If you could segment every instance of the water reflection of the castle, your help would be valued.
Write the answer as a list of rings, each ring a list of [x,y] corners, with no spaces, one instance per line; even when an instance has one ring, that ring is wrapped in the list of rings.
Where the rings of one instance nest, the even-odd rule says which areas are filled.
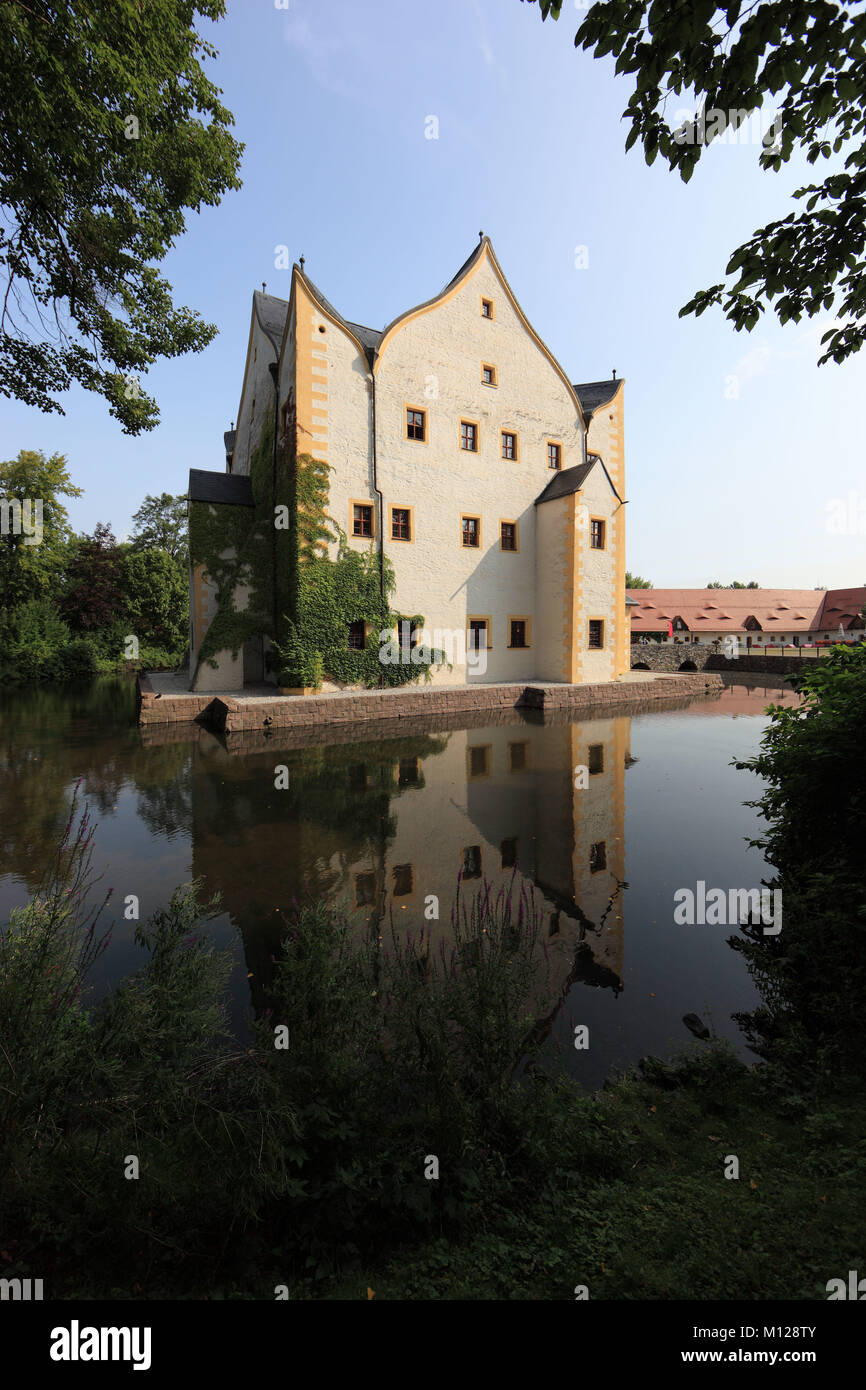
[[[275,735],[233,735],[228,746],[202,730],[196,738],[193,808],[193,870],[209,896],[217,891],[243,939],[253,1007],[257,1013],[267,1003],[267,985],[293,903],[308,892],[341,902],[360,933],[428,930],[432,944],[452,938],[451,913],[460,874],[464,896],[488,881],[496,889],[513,881],[532,885],[545,952],[543,995],[535,1001],[539,1017],[550,1016],[570,985],[578,980],[620,992],[623,972],[624,785],[629,756],[629,717],[569,721],[484,714],[451,729],[401,721],[372,737],[357,730],[310,731],[290,748]],[[439,899],[439,921],[424,919],[431,895]]]

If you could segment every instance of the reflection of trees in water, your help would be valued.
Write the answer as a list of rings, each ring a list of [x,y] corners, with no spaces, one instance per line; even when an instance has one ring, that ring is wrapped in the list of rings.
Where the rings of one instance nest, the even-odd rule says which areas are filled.
[[[132,784],[139,790],[139,814],[152,833],[174,833],[191,828],[191,744],[173,744],[163,748],[143,748],[136,724],[135,686],[129,679],[106,677],[82,687],[50,687],[8,691],[0,699],[0,873],[23,881],[32,893],[37,887],[70,813],[73,786],[80,781],[80,800],[89,805],[97,816],[112,813],[123,787]]]
[[[139,818],[153,834],[171,837],[180,834],[192,835],[193,818],[194,748],[193,742],[169,744],[163,747],[142,749],[140,757],[136,756],[133,776],[138,797],[137,808]]]

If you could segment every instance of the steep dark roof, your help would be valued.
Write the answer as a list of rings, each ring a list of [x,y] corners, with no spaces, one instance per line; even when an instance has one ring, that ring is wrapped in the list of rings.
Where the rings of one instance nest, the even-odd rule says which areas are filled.
[[[578,396],[585,419],[587,424],[596,409],[610,401],[621,383],[622,377],[603,381],[578,384],[573,383],[573,388]]]
[[[596,461],[594,457],[591,461],[556,473],[536,500],[535,505],[560,498],[579,491]]]
[[[224,432],[224,438],[226,456],[231,457],[233,454],[236,438],[236,433],[235,429],[230,431]]]
[[[383,336],[382,331],[373,329],[350,321],[345,320],[348,327],[362,343],[367,351],[368,357],[372,362],[372,356],[375,352]]]
[[[283,332],[288,312],[288,302],[277,297],[255,290],[253,296],[254,309],[261,328],[271,342],[278,357],[281,345]]]
[[[456,283],[479,257],[484,247],[485,243],[489,241],[489,238],[482,238],[478,243],[456,273],[440,293],[444,294]]]
[[[252,507],[254,503],[251,480],[249,476],[232,474],[195,469],[191,469],[189,475],[189,501]]]
[[[587,455],[587,462],[556,473],[536,500],[535,505],[562,497],[579,491],[592,468],[597,464],[601,467],[614,494],[622,504],[623,500],[612,481],[603,460],[599,455],[591,453]]]

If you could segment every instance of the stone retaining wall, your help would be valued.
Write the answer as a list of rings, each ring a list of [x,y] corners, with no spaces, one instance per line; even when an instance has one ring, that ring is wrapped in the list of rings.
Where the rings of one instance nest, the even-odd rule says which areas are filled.
[[[576,686],[512,685],[402,691],[371,692],[349,697],[289,697],[284,699],[236,700],[229,696],[215,697],[202,717],[202,723],[220,733],[301,728],[316,725],[336,725],[373,720],[397,720],[422,716],[433,721],[442,716],[457,713],[514,709],[587,713],[677,697],[693,696],[723,689],[724,682],[719,674],[695,673],[638,684],[611,682]]]

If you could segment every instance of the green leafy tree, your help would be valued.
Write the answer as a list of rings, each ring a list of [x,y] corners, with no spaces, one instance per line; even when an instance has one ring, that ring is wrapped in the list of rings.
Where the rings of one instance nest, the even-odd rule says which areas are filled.
[[[42,451],[22,450],[14,460],[0,462],[0,501],[2,529],[0,536],[0,604],[12,607],[33,598],[56,597],[59,593],[72,535],[67,511],[60,498],[82,496],[82,489],[74,485],[69,477],[66,457],[56,452],[47,458]]]
[[[164,492],[159,497],[148,494],[139,508],[133,515],[133,549],[138,551],[156,549],[168,552],[173,558],[186,562],[188,553],[187,494],[177,496]]]
[[[574,45],[616,58],[616,71],[635,80],[624,116],[631,124],[625,148],[641,140],[648,165],[660,154],[687,182],[710,142],[773,102],[774,123],[763,139],[759,159],[762,169],[777,171],[798,152],[811,164],[845,153],[823,180],[796,190],[802,208],[764,226],[730,256],[725,272],[729,279],[699,292],[679,311],[681,316],[719,305],[737,330],[752,329],[769,306],[782,324],[836,308],[837,324],[821,336],[826,348],[819,362],[841,362],[860,348],[866,336],[866,106],[866,13],[822,0],[759,0],[755,3],[676,0],[596,0],[578,28]],[[691,92],[697,118],[672,124],[668,102]],[[561,16],[564,0],[538,0],[543,18]]]
[[[121,564],[122,556],[110,527],[107,523],[98,523],[92,535],[85,535],[79,538],[67,573],[67,588],[61,604],[61,613],[74,631],[91,632],[109,627],[122,616],[124,603],[121,582]]]
[[[652,581],[647,580],[639,576],[632,575],[629,571],[626,571],[625,582],[626,589],[651,589],[653,586]]]
[[[185,229],[185,212],[218,203],[226,189],[239,187],[238,168],[242,148],[228,131],[233,119],[198,62],[216,52],[194,29],[197,14],[216,21],[225,13],[223,0],[73,0],[59,5],[42,0],[4,4],[0,41],[0,260],[5,276],[0,323],[0,392],[46,411],[63,412],[57,397],[74,382],[103,396],[126,433],[136,434],[157,424],[159,410],[140,385],[139,375],[158,359],[204,349],[217,331],[195,311],[173,305],[170,285],[155,268]]]
[[[188,580],[186,567],[167,551],[154,548],[140,551],[130,550],[121,560],[121,580],[125,603],[125,614],[130,633],[136,635],[142,645],[146,643],[171,651],[185,648],[188,640]]]

